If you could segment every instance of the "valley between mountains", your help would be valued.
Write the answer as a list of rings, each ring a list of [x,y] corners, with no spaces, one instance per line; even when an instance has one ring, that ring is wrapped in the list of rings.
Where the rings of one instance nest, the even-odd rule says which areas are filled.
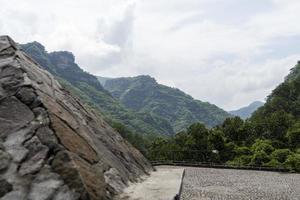
[[[34,59],[40,66],[54,75],[64,87],[80,98],[84,103],[101,113],[105,120],[126,139],[143,153],[149,160],[190,160],[206,162],[223,163],[234,165],[248,165],[283,168],[298,170],[300,134],[299,123],[299,76],[299,63],[293,68],[283,83],[276,87],[266,99],[266,103],[254,102],[248,106],[235,111],[227,112],[212,104],[198,100],[176,88],[172,88],[158,83],[154,78],[147,75],[142,75],[134,77],[112,78],[94,76],[83,70],[76,64],[74,55],[70,52],[62,51],[48,52],[44,46],[36,41],[21,45],[22,50]]]
[[[63,51],[48,52],[44,46],[37,42],[18,44],[8,36],[0,36],[0,196],[1,200],[23,199],[38,200],[109,200],[121,194],[129,185],[138,182],[153,172],[151,162],[172,163],[180,162],[191,163],[206,163],[233,168],[246,168],[276,170],[296,173],[300,172],[300,61],[295,65],[282,83],[277,86],[266,99],[265,103],[255,102],[244,108],[230,112],[225,111],[215,105],[194,98],[178,89],[159,84],[154,78],[147,75],[117,78],[97,77],[83,70],[75,61],[75,57],[71,52]],[[189,171],[198,175],[202,170]],[[188,174],[192,181],[196,181],[193,176]],[[196,197],[199,191],[194,191]],[[211,195],[210,189],[206,194]],[[222,186],[220,190],[227,190]]]
[[[74,55],[70,52],[61,51],[48,53],[43,45],[37,42],[34,42],[22,45],[23,50],[37,61],[44,68],[58,77],[75,93],[87,102],[92,106],[100,110],[108,120],[125,124],[132,131],[141,134],[155,134],[172,135],[180,131],[185,129],[190,125],[196,122],[201,122],[210,127],[220,124],[227,118],[231,116],[230,114],[218,107],[209,103],[194,99],[178,89],[165,86],[157,83],[155,79],[149,76],[141,76],[130,78],[126,78],[108,79],[104,82],[100,83],[104,78],[98,77],[99,82],[96,77],[82,70],[75,62]]]

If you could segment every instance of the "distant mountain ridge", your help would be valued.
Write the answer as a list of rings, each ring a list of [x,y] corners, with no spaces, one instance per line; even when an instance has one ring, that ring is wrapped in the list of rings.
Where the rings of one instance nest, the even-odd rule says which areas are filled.
[[[252,114],[260,107],[264,105],[264,103],[260,101],[255,101],[253,102],[247,106],[241,108],[237,110],[231,111],[229,111],[230,114],[241,117],[242,119],[246,119],[250,117],[251,117]]]
[[[61,51],[52,52],[48,53],[43,45],[37,42],[33,42],[21,45],[22,49],[44,68],[52,74],[56,76],[65,87],[74,94],[81,98],[84,102],[97,109],[101,112],[108,121],[112,120],[115,122],[119,122],[124,124],[133,132],[144,134],[152,133],[159,134],[173,134],[172,127],[163,119],[155,115],[150,115],[147,113],[130,111],[120,104],[118,100],[114,99],[108,91],[104,89],[95,76],[88,73],[81,69],[75,62],[75,57],[71,52]]]
[[[105,77],[97,76],[98,81],[99,81],[102,86],[107,82],[105,81],[112,79],[112,78]]]
[[[141,76],[106,79],[104,83],[103,87],[110,92],[112,96],[120,100],[121,103],[127,108],[139,112],[146,112],[160,116],[170,123],[173,128],[174,132],[182,131],[190,125],[196,122],[201,122],[210,127],[220,124],[228,117],[232,115],[212,104],[195,99],[176,88],[172,88],[161,84],[158,84],[154,78],[146,75],[141,75]]]
[[[21,45],[22,49],[45,69],[57,77],[65,87],[92,107],[98,109],[108,121],[115,122],[119,122],[125,125],[132,131],[136,133],[148,134],[149,133],[171,135],[177,132],[185,129],[190,125],[196,122],[201,122],[210,127],[220,124],[227,118],[232,115],[214,105],[194,99],[178,89],[168,87],[157,83],[155,79],[149,76],[141,76],[130,78],[113,78],[97,77],[84,71],[76,64],[74,55],[70,52],[64,51],[57,51],[48,53],[43,45],[37,42],[33,42]],[[105,89],[102,85],[105,85]]]

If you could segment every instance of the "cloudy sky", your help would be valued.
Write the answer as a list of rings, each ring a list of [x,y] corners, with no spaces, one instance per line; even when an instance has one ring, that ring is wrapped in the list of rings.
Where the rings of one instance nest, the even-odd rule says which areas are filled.
[[[0,0],[0,35],[7,34],[20,43],[24,43],[35,40],[45,45],[48,51],[59,50],[68,50],[74,53],[77,61],[83,69],[96,75],[114,77],[148,74],[156,78],[159,83],[177,87],[196,98],[204,101],[208,101],[228,110],[234,109],[247,104],[255,100],[264,100],[276,85],[283,81],[284,77],[300,58],[300,0],[145,0],[11,0]]]

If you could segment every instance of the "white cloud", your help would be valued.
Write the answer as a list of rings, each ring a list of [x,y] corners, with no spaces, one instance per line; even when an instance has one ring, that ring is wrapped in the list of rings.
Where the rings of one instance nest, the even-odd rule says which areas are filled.
[[[0,0],[0,34],[10,34],[15,40],[22,43],[36,40],[44,44],[48,50],[69,50],[75,53],[76,59],[85,70],[98,75],[107,76],[130,76],[142,74],[149,74],[155,77],[159,82],[182,89],[196,98],[214,103],[226,109],[233,109],[247,104],[252,101],[264,99],[277,84],[281,82],[290,69],[299,60],[300,30],[298,24],[300,5],[299,0],[184,0],[151,0],[88,0],[54,0],[50,1],[28,0]]]

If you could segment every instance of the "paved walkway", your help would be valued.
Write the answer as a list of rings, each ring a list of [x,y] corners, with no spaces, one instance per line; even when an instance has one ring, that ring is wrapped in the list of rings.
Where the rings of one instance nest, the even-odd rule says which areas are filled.
[[[185,176],[183,182],[183,186],[181,200],[257,200],[255,199],[264,200],[300,200],[300,174],[292,174],[273,172],[243,170],[223,169],[201,168],[186,168]]]
[[[178,193],[180,186],[181,182],[181,178],[184,168],[178,167],[160,166],[155,168],[158,170],[154,172],[141,183],[133,184],[127,188],[121,196],[116,198],[123,200],[173,200],[174,196]]]

